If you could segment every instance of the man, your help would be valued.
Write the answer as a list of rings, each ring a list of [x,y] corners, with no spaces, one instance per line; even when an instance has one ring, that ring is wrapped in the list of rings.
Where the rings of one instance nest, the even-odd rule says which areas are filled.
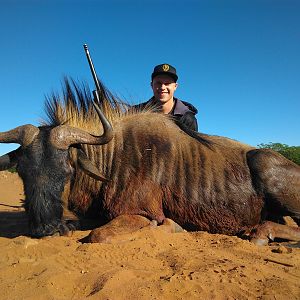
[[[134,106],[134,108],[142,109],[148,107],[153,107],[162,113],[171,115],[182,124],[191,129],[195,131],[198,131],[197,121],[195,116],[198,111],[192,104],[178,99],[174,97],[174,93],[178,87],[176,69],[168,64],[160,64],[155,67],[151,76],[151,85],[153,92],[153,97],[147,101],[143,103]]]

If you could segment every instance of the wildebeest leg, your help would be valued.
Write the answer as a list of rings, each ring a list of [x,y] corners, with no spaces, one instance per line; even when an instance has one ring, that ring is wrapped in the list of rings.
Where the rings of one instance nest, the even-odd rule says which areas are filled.
[[[138,215],[122,215],[117,217],[105,225],[101,227],[92,230],[88,237],[82,241],[86,242],[99,243],[105,243],[122,242],[129,241],[135,238],[141,234],[143,234],[143,230],[148,230],[157,229],[162,230],[169,233],[178,232],[184,231],[179,225],[170,219],[165,219],[161,225],[157,227],[157,221],[154,220],[152,221],[142,216]]]
[[[273,222],[267,221],[257,227],[255,231],[251,236],[251,242],[252,242],[258,245],[267,245],[269,241],[270,240],[268,239],[273,240],[276,238],[280,238],[295,241],[300,241],[300,228],[298,227],[293,227],[285,225],[279,224]]]
[[[264,196],[266,200],[266,212],[271,216],[277,216],[290,215],[296,217],[299,221],[300,217],[300,167],[276,152],[266,149],[258,149],[247,152],[247,162],[251,172],[253,184],[257,192]]]
[[[95,243],[99,242],[106,243],[110,243],[116,240],[124,240],[129,239],[127,235],[140,229],[147,226],[157,226],[156,222],[152,223],[149,219],[139,215],[122,215],[115,218],[111,221],[105,225],[95,229],[91,231],[91,232],[85,241]]]

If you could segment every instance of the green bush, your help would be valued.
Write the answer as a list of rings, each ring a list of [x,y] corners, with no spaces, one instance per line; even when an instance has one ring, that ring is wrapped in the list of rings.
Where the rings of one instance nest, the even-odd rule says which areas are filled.
[[[17,172],[16,167],[13,167],[7,170],[12,173],[16,173]]]
[[[300,146],[290,146],[285,144],[277,143],[271,143],[273,142],[266,144],[262,143],[257,146],[260,148],[262,148],[271,149],[279,153],[288,159],[294,162],[299,165],[300,165]]]

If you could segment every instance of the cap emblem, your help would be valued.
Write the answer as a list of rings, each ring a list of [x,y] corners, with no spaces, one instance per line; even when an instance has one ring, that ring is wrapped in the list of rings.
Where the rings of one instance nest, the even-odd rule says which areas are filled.
[[[164,69],[162,70],[166,72],[169,71],[170,68],[168,64],[165,64],[161,67]]]

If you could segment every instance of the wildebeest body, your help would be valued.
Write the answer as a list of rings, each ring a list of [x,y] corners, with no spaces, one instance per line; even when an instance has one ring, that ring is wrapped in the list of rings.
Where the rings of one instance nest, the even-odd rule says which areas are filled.
[[[258,195],[253,187],[250,171],[247,165],[247,153],[252,147],[227,139],[222,140],[225,145],[218,144],[218,137],[212,137],[210,143],[204,144],[195,140],[182,131],[171,121],[159,114],[148,113],[126,117],[118,124],[114,124],[115,132],[114,139],[107,145],[102,146],[106,154],[101,164],[106,165],[107,171],[106,175],[112,180],[101,189],[102,193],[103,209],[110,219],[120,215],[129,213],[142,215],[160,222],[166,217],[173,219],[185,228],[191,230],[206,230],[210,232],[221,232],[229,234],[235,234],[258,223],[264,203],[262,195]],[[71,196],[73,202],[80,203],[83,194]],[[210,141],[208,135],[206,141]]]
[[[300,218],[300,168],[280,155],[270,150],[257,149],[230,139],[196,133],[184,128],[179,128],[169,117],[153,112],[122,112],[115,102],[111,103],[107,97],[107,92],[103,90],[102,100],[99,104],[113,127],[113,138],[108,124],[98,111],[100,122],[93,108],[90,96],[76,87],[74,93],[67,82],[63,105],[55,98],[50,101],[48,112],[51,121],[48,125],[37,128],[33,126],[24,126],[5,133],[0,133],[0,142],[17,142],[22,145],[19,149],[0,158],[0,168],[6,168],[17,163],[17,169],[24,182],[25,194],[25,208],[28,213],[33,236],[50,235],[58,231],[62,233],[68,230],[68,226],[63,219],[63,205],[72,209],[75,213],[86,216],[97,208],[98,218],[105,222],[122,215],[140,215],[161,223],[167,218],[172,219],[187,230],[204,230],[214,233],[236,234],[250,230],[265,220],[277,220],[285,214]],[[99,131],[104,133],[98,138]]]

